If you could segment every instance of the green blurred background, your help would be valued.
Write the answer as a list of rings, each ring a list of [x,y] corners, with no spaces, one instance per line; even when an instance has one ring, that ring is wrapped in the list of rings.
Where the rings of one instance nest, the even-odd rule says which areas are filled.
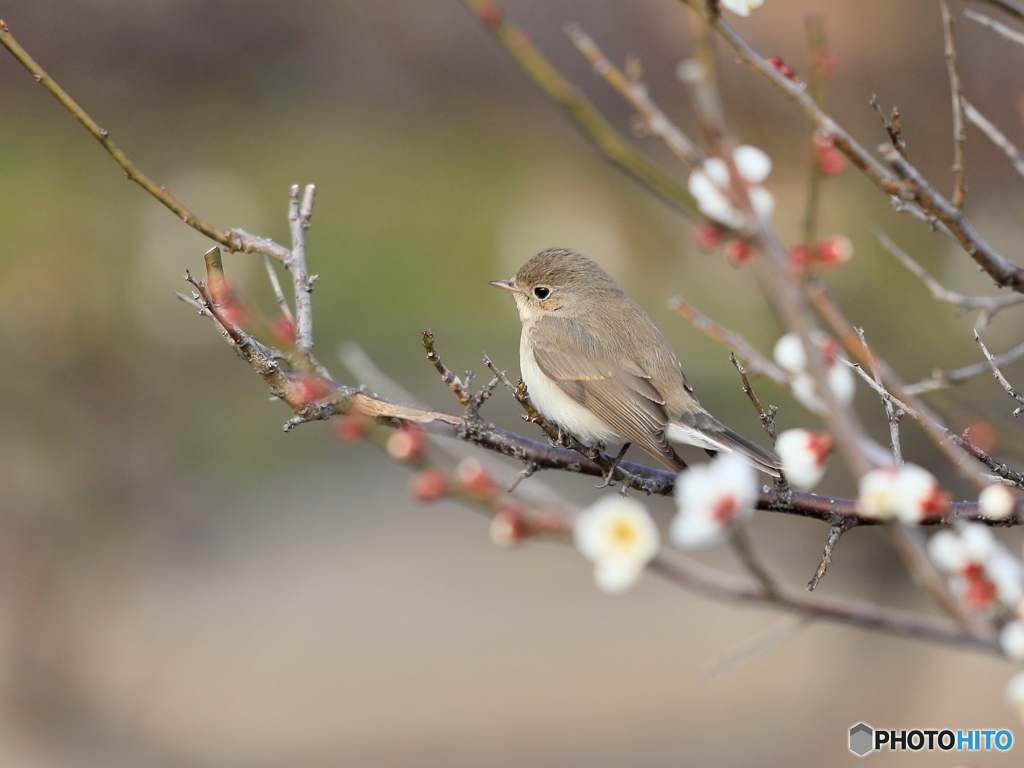
[[[706,602],[650,577],[621,599],[598,594],[583,558],[562,547],[534,543],[506,553],[491,545],[484,520],[455,505],[416,506],[404,492],[409,475],[369,445],[340,445],[324,423],[281,432],[287,412],[209,326],[173,296],[210,245],[123,177],[111,159],[9,55],[0,55],[0,443],[0,765],[22,768],[61,766],[525,766],[846,765],[846,728],[862,719],[879,727],[1014,728],[1016,719],[1000,700],[1008,663],[828,625],[808,627],[715,680],[707,672],[729,647],[778,624],[778,615]],[[665,301],[679,294],[768,352],[780,332],[749,272],[695,250],[689,223],[604,163],[455,0],[284,3],[261,0],[7,0],[0,11],[18,39],[148,173],[209,222],[287,240],[288,185],[316,182],[318,201],[309,238],[318,355],[341,378],[337,345],[354,339],[391,375],[431,405],[453,411],[453,399],[423,359],[418,333],[431,327],[451,368],[479,368],[482,351],[516,371],[519,326],[509,298],[487,286],[543,247],[569,244],[599,259],[651,313],[674,344],[705,406],[743,433],[761,435],[724,350],[669,313]],[[830,111],[869,147],[886,138],[867,100],[899,105],[911,160],[944,191],[950,185],[951,125],[938,5],[933,2],[771,0],[738,27],[761,49],[805,69],[804,17],[819,12],[840,61],[827,95]],[[877,222],[950,286],[968,293],[991,290],[966,257],[916,221],[893,215],[884,197],[850,171],[825,185],[822,233],[845,232],[857,246],[853,264],[827,278],[839,302],[908,379],[978,360],[969,317],[958,319],[877,246],[869,227]],[[693,120],[672,71],[689,52],[685,11],[677,2],[517,0],[503,4],[507,14],[618,126],[628,131],[629,112],[576,55],[560,27],[576,20],[616,59],[638,52],[656,98],[687,128]],[[726,109],[741,138],[771,153],[778,226],[788,243],[797,240],[804,201],[809,133],[799,114],[727,55],[720,56]],[[981,111],[1021,142],[1022,51],[964,19],[957,24],[964,91]],[[968,212],[992,243],[1019,260],[1020,180],[973,128],[968,141]],[[820,589],[924,609],[877,531],[846,536]],[[828,529],[815,522],[758,516],[754,533],[767,561],[796,586],[812,574]],[[931,399],[957,427],[988,420],[1011,458],[1022,442],[1001,389],[987,377]],[[226,267],[250,299],[272,308],[261,268],[248,256],[231,256]],[[967,497],[916,428],[906,427],[904,449]],[[787,395],[762,382],[762,398],[780,404],[782,427],[815,424]],[[984,335],[994,352],[1019,342],[1018,317],[1007,311]],[[600,496],[589,478],[546,477],[582,505]],[[524,430],[513,403],[498,395],[486,415],[504,427]],[[878,400],[861,391],[857,404],[879,440],[887,437]],[[647,138],[636,144],[680,179],[686,174]],[[850,495],[853,485],[837,466],[821,490]],[[650,505],[664,523],[671,505],[656,499]],[[727,555],[711,552],[707,560],[734,568]]]

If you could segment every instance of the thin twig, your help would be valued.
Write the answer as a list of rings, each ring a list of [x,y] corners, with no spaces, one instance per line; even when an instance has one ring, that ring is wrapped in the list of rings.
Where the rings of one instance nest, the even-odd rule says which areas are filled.
[[[747,372],[734,353],[730,353],[730,360],[740,375],[743,390],[754,406],[762,426],[770,438],[773,447],[775,446],[777,436],[775,420],[775,415],[777,410],[776,406],[770,406],[767,413],[764,409],[748,379]]]
[[[741,641],[723,652],[710,662],[704,665],[701,675],[705,683],[712,683],[734,669],[769,650],[783,640],[787,639],[810,624],[811,618],[803,615],[783,616],[771,626]]]
[[[984,373],[992,371],[992,364],[987,361],[950,370],[935,369],[928,378],[913,384],[907,385],[904,391],[910,394],[917,394],[936,391],[961,383]],[[1024,356],[1024,342],[1021,343],[1009,350],[994,357],[995,363],[1000,366]]]
[[[932,188],[895,148],[888,147],[891,153],[881,151],[892,171],[888,170],[857,142],[814,102],[801,83],[797,83],[784,76],[724,19],[718,19],[711,24],[742,61],[764,77],[781,92],[803,109],[806,116],[821,130],[835,137],[834,143],[866,176],[885,192],[917,205],[933,215],[944,225],[976,263],[1000,285],[1024,292],[1024,269],[1002,257],[979,235],[959,210]],[[700,12],[699,0],[680,0]]]
[[[952,169],[954,180],[951,201],[955,208],[962,209],[966,192],[964,158],[964,147],[966,136],[964,121],[964,108],[962,100],[962,89],[957,67],[957,58],[954,33],[953,32],[954,20],[949,10],[947,0],[940,0],[940,9],[943,20],[944,42],[944,56],[946,60],[951,93],[953,122],[954,158]]]
[[[876,225],[873,230],[883,247],[894,256],[909,270],[922,280],[934,298],[953,304],[959,313],[965,313],[977,309],[981,310],[978,322],[979,327],[984,328],[999,311],[1007,307],[1024,303],[1024,294],[1011,293],[994,296],[970,296],[948,289],[940,283],[890,238]]]
[[[266,254],[261,254],[264,265],[276,300],[283,316],[294,326],[294,317],[286,299],[278,276],[269,258]]]
[[[466,386],[459,378],[449,370],[435,350],[435,339],[433,331],[423,331],[421,337],[423,346],[426,351],[427,358],[433,365],[440,375],[443,381],[452,390],[461,406],[465,408],[469,407],[471,398]]]
[[[305,234],[308,229],[316,194],[315,185],[309,184],[305,188],[300,200],[298,185],[293,185],[291,189],[288,218],[290,225],[292,244],[291,252],[284,263],[292,277],[294,287],[296,320],[296,348],[300,354],[309,355],[313,349],[311,292],[318,275],[310,275],[307,269],[305,255]]]
[[[1018,174],[1024,176],[1024,156],[1021,152],[1000,130],[969,102],[965,98],[963,102],[966,118],[982,131],[996,147],[1003,151]]]
[[[887,116],[882,109],[878,100],[876,94],[872,94],[868,104],[877,112],[894,148],[906,157],[906,145],[902,136],[900,120],[898,108],[894,105],[892,111],[891,117]]]
[[[1016,401],[1024,406],[1024,396],[1010,384],[1001,371],[996,360],[991,354],[985,345],[981,340],[977,328],[974,331],[974,338],[991,366],[994,378],[1001,384],[1006,392]],[[1013,413],[1014,417],[1018,416],[1024,409],[1024,407],[1017,407]]]
[[[55,97],[86,129],[114,159],[123,170],[126,178],[136,183],[175,214],[183,222],[231,251],[237,251],[242,247],[234,233],[217,229],[191,212],[165,188],[156,184],[134,164],[110,138],[107,130],[100,127],[40,66],[21,46],[12,35],[7,24],[0,21],[0,41],[29,72],[33,74],[35,80]]]
[[[578,50],[588,59],[597,74],[606,80],[636,111],[642,119],[647,130],[665,143],[668,148],[690,168],[700,167],[704,159],[695,144],[675,125],[652,99],[645,84],[628,77],[612,63],[592,39],[576,24],[567,24],[564,30]]]
[[[684,187],[637,153],[627,140],[608,123],[585,97],[561,75],[530,41],[525,33],[505,20],[500,7],[490,0],[463,0],[463,2],[514,59],[522,69],[552,100],[566,111],[596,146],[605,158],[686,214],[696,215],[696,204]]]
[[[730,544],[744,566],[760,583],[766,596],[774,596],[779,594],[780,590],[775,579],[756,553],[749,536],[747,529],[744,525],[735,525],[728,540]]]
[[[808,84],[812,98],[819,104],[823,105],[826,75],[824,62],[827,51],[823,25],[820,17],[814,14],[807,16],[806,23],[807,44],[809,57],[808,76]],[[817,246],[818,236],[818,226],[821,191],[823,176],[812,145],[808,158],[809,162],[807,199],[803,221],[803,245],[807,248],[809,253],[814,253]]]
[[[1024,35],[1019,32],[992,18],[968,9],[963,12],[965,16],[985,26],[990,28],[1005,39],[1020,45],[1024,45]]]
[[[807,591],[813,592],[824,575],[831,561],[834,548],[843,534],[852,527],[847,520],[842,522],[832,525],[824,547],[822,555],[818,566],[814,574],[806,586]]]
[[[902,636],[935,641],[962,647],[974,648],[1001,655],[1001,651],[997,640],[980,638],[967,630],[947,620],[931,616],[924,616],[861,601],[836,599],[804,594],[786,594],[766,595],[761,585],[754,580],[728,576],[693,559],[674,553],[670,555],[660,554],[649,564],[649,569],[687,588],[713,598],[768,605],[813,618],[852,624]]]
[[[692,323],[695,327],[734,351],[748,368],[751,374],[765,376],[781,386],[789,387],[789,376],[784,370],[759,352],[736,332],[725,328],[697,310],[692,305],[677,297],[668,301],[668,307],[678,313]]]
[[[1024,6],[1017,0],[987,0],[987,2],[991,3],[1004,11],[1020,19],[1024,19]]]
[[[899,429],[899,422],[906,411],[895,407],[891,400],[884,396],[881,399],[887,415],[890,432],[890,443],[894,461],[897,467],[901,466],[903,462]],[[879,390],[884,391],[881,377],[880,368],[866,340],[864,328],[857,328],[856,332],[860,339],[862,348],[873,378]]]
[[[873,350],[872,355],[877,362],[882,379],[889,391],[895,393],[900,402],[893,402],[919,423],[925,432],[947,457],[960,474],[969,481],[980,487],[987,484],[984,474],[980,470],[977,458],[952,439],[953,435],[941,417],[915,395],[908,394],[905,390],[906,384],[892,366]],[[818,281],[810,281],[805,284],[805,293],[819,314],[832,329],[845,349],[852,355],[867,363],[862,343],[853,325],[826,292]],[[868,377],[870,384],[875,383]]]

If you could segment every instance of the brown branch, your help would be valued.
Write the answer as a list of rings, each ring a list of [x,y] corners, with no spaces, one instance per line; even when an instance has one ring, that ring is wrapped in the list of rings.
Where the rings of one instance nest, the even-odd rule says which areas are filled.
[[[816,589],[818,584],[825,574],[828,566],[831,562],[833,550],[836,545],[843,534],[853,526],[847,520],[842,523],[833,524],[828,535],[819,564],[814,574],[806,586],[807,591],[812,592]]]
[[[901,636],[938,642],[1001,654],[998,642],[988,638],[981,638],[945,619],[914,614],[861,601],[784,593],[768,595],[756,581],[726,575],[692,559],[673,554],[660,554],[649,564],[649,569],[689,589],[715,599],[766,605],[809,617],[867,628]]]
[[[217,229],[191,212],[164,187],[157,185],[133,163],[109,137],[109,132],[98,125],[41,67],[21,46],[12,35],[7,24],[0,21],[0,43],[33,75],[35,80],[61,103],[109,153],[123,170],[126,178],[136,183],[175,214],[183,222],[231,251],[241,250],[242,246],[235,233]]]

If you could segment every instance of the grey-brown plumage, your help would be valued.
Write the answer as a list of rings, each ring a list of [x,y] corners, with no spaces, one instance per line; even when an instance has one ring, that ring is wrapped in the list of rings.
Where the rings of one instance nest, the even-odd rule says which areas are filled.
[[[699,404],[674,352],[646,312],[627,296],[595,261],[571,249],[551,248],[528,260],[511,280],[492,283],[513,292],[523,326],[520,352],[522,373],[533,402],[544,416],[582,440],[606,442],[618,438],[635,444],[675,471],[685,467],[669,441],[693,444],[711,450],[727,450],[739,454],[760,470],[777,477],[780,459],[721,424]]]

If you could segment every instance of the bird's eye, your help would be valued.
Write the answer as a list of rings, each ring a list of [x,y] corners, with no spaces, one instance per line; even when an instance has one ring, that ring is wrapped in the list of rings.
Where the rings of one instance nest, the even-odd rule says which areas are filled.
[[[544,286],[539,286],[534,288],[533,292],[536,298],[543,300],[547,298],[551,293],[550,289]]]

